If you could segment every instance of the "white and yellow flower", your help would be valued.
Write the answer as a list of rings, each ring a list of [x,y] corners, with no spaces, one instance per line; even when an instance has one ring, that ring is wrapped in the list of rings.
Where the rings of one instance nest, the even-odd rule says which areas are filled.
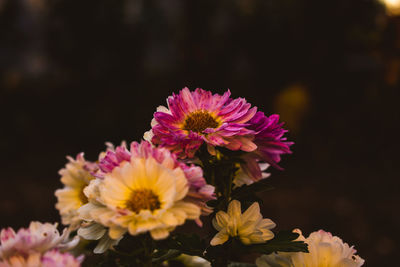
[[[88,166],[93,163],[87,162],[84,158],[83,153],[79,153],[75,159],[68,157],[69,161],[64,168],[59,171],[61,177],[61,181],[64,185],[64,188],[56,190],[55,194],[57,198],[56,208],[59,210],[63,225],[70,225],[71,229],[75,229],[79,227],[81,220],[78,215],[77,211],[80,207],[88,202],[88,200],[83,191],[84,189],[94,177],[91,174],[88,168]]]
[[[301,234],[297,240],[303,241],[308,244],[309,253],[304,253],[300,252],[296,253],[290,253],[280,252],[268,255],[264,255],[256,260],[256,265],[259,267],[318,267],[322,266],[337,267],[358,267],[364,265],[364,261],[360,256],[355,255],[356,251],[354,248],[343,242],[340,238],[322,230],[311,233],[307,239],[302,234],[300,230],[297,229],[293,231]]]
[[[270,230],[277,225],[269,219],[263,219],[260,210],[259,204],[256,202],[251,205],[242,215],[241,210],[241,206],[240,202],[236,200],[232,200],[228,207],[227,213],[223,211],[218,212],[212,222],[215,229],[219,231],[209,243],[213,246],[222,244],[228,241],[229,237],[236,237],[240,239],[243,244],[247,245],[255,243],[263,243],[273,238],[274,234]]]
[[[127,231],[131,235],[137,235],[148,231],[154,239],[162,239],[167,237],[170,231],[174,230],[176,226],[181,225],[187,220],[198,220],[201,213],[201,207],[185,199],[189,191],[189,185],[183,169],[176,165],[175,159],[169,154],[163,154],[156,148],[151,147],[148,143],[136,144],[137,148],[128,161],[122,161],[105,172],[103,177],[92,181],[84,191],[90,202],[78,209],[81,219],[97,223],[108,228],[108,235],[113,240],[119,240]],[[98,229],[92,233],[99,237],[102,230]],[[80,230],[81,235],[83,230]]]

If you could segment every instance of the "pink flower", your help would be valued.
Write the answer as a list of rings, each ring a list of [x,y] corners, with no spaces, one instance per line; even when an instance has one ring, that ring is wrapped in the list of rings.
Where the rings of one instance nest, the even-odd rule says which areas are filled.
[[[43,267],[79,267],[84,259],[83,255],[76,258],[71,255],[72,254],[66,253],[60,253],[60,252],[56,250],[52,250],[45,253],[42,257],[41,262]]]
[[[288,139],[283,135],[288,131],[282,128],[283,122],[279,123],[279,115],[274,114],[269,117],[265,116],[263,112],[257,112],[255,116],[251,119],[249,128],[256,132],[254,142],[257,146],[257,148],[254,152],[260,159],[270,164],[276,168],[281,169],[281,167],[277,164],[280,162],[282,154],[291,154],[290,146],[295,143],[286,141]]]
[[[69,233],[66,228],[61,236],[57,229],[57,224],[35,222],[31,222],[29,228],[21,228],[16,232],[11,228],[2,229],[0,233],[0,239],[1,243],[0,248],[0,267],[16,266],[27,267],[34,267],[41,266],[48,267],[52,266],[57,267],[76,266],[80,266],[80,262],[83,260],[83,256],[76,259],[71,255],[67,253],[62,254],[58,251],[71,249],[77,245],[79,241],[79,237],[75,237],[73,240],[69,240]],[[52,263],[46,264],[48,263],[50,259]]]
[[[184,88],[178,94],[174,94],[167,98],[168,108],[160,107],[154,115],[154,119],[152,126],[151,134],[147,133],[147,137],[150,137],[153,144],[165,147],[177,154],[182,158],[188,157],[192,158],[199,147],[204,143],[210,146],[222,146],[232,150],[252,151],[256,149],[256,145],[253,143],[254,131],[247,128],[249,120],[255,115],[257,108],[253,107],[243,98],[231,99],[229,90],[222,95],[212,93],[199,88],[194,91]]]
[[[0,235],[1,244],[0,247],[0,258],[6,258],[16,254],[21,254],[26,255],[32,252],[37,252],[41,253],[54,248],[63,249],[69,249],[77,245],[79,238],[74,238],[73,240],[69,240],[69,232],[65,228],[61,236],[57,229],[57,223],[53,224],[36,222],[31,222],[29,228],[20,228],[17,233],[11,228],[6,228],[1,230]]]
[[[13,256],[6,260],[0,262],[0,267],[40,267],[38,266],[45,267],[80,267],[84,257],[80,256],[77,258],[68,253],[62,253],[57,250],[52,250],[47,252],[42,255],[39,253],[33,253],[25,256],[19,255]]]
[[[243,98],[231,99],[229,90],[222,95],[216,94],[200,89],[194,91],[184,88],[178,94],[174,94],[167,99],[168,107],[159,107],[155,113],[151,130],[144,135],[145,139],[160,147],[164,147],[176,154],[181,158],[193,158],[196,152],[202,144],[206,143],[209,153],[216,154],[216,147],[222,147],[236,151],[243,151],[240,173],[240,179],[236,179],[237,185],[253,183],[270,175],[262,172],[270,165],[281,170],[278,164],[281,159],[281,155],[291,153],[290,147],[294,142],[287,142],[284,135],[287,131],[282,128],[283,123],[279,123],[279,115],[265,116],[263,112],[257,112],[257,108],[252,106]]]
[[[257,145],[257,149],[242,156],[244,161],[241,165],[244,173],[254,181],[257,181],[268,176],[268,174],[263,173],[262,164],[259,163],[266,163],[278,169],[283,170],[278,164],[281,159],[281,155],[286,154],[291,154],[290,146],[295,143],[286,141],[288,139],[283,135],[288,131],[282,128],[283,122],[279,123],[279,115],[274,114],[268,117],[262,112],[257,112],[254,117],[250,120],[248,128],[255,132],[254,140],[252,141]]]

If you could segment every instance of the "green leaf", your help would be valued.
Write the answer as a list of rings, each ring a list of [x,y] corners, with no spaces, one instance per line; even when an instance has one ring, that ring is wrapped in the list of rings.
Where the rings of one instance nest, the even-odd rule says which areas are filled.
[[[177,233],[173,236],[172,236],[166,240],[162,241],[159,242],[159,246],[162,248],[167,249],[176,250],[182,253],[194,256],[203,256],[206,247],[205,242],[204,240],[201,240],[199,236],[195,234],[189,234]]]
[[[239,199],[245,199],[246,197],[253,196],[257,193],[273,190],[275,188],[270,185],[268,180],[265,179],[258,182],[254,183],[250,185],[244,185],[234,190],[232,194],[232,198]]]
[[[169,249],[171,250],[161,250],[157,252],[153,255],[153,260],[152,258],[153,263],[161,263],[165,261],[173,259],[179,256],[181,253],[180,251],[173,249]]]
[[[271,240],[261,244],[254,244],[246,247],[249,251],[254,252],[265,254],[270,254],[274,252],[308,252],[307,244],[302,241],[293,241],[299,237],[299,234],[287,231],[280,232]]]

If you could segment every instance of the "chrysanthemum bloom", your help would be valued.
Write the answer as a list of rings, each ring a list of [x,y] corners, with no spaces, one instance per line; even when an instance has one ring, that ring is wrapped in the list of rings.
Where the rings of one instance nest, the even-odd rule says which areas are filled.
[[[254,131],[246,128],[247,124],[257,111],[256,107],[251,108],[251,106],[244,98],[231,99],[229,90],[222,95],[212,93],[198,88],[194,92],[185,87],[178,94],[174,94],[167,98],[168,108],[162,106],[158,108],[154,115],[151,132],[145,133],[145,138],[151,138],[152,143],[169,149],[183,158],[187,157],[192,158],[197,149],[204,143],[210,146],[222,146],[232,150],[252,151],[256,149],[256,145],[253,143]]]
[[[137,235],[148,231],[154,239],[165,239],[175,227],[182,224],[187,220],[198,220],[201,212],[202,207],[187,199],[191,187],[189,183],[191,171],[198,170],[193,166],[185,170],[172,154],[166,149],[152,147],[150,143],[146,142],[139,143],[133,142],[129,151],[122,146],[113,151],[108,151],[106,156],[101,160],[99,166],[103,176],[93,181],[85,191],[89,199],[89,203],[80,208],[79,213],[84,220],[92,220],[109,228],[108,233],[112,239],[119,239],[127,231],[132,235]],[[194,178],[199,175],[194,171]],[[93,196],[95,201],[90,201]]]
[[[55,224],[35,222],[31,222],[29,228],[20,228],[17,233],[11,228],[2,229],[0,233],[0,239],[1,243],[0,248],[0,259],[5,260],[14,256],[25,256],[34,253],[42,253],[54,249],[67,250],[72,248],[78,244],[80,238],[76,237],[72,240],[69,240],[69,232],[66,228],[61,236],[58,231],[56,222]]]
[[[296,240],[301,240],[308,244],[309,253],[304,253],[300,252],[296,253],[288,253],[280,252],[269,255],[264,255],[257,259],[256,263],[258,267],[302,267],[304,266],[311,267],[327,266],[332,267],[358,267],[364,265],[364,261],[360,256],[355,255],[356,251],[354,248],[343,242],[340,238],[322,230],[311,233],[307,239],[302,235],[301,231],[297,229],[295,232],[299,233],[300,237]]]
[[[71,229],[76,229],[82,220],[78,216],[77,211],[80,207],[88,202],[87,198],[83,192],[84,189],[94,177],[91,174],[89,168],[92,163],[85,160],[83,153],[79,153],[75,159],[67,157],[69,161],[64,168],[59,171],[61,177],[61,181],[64,185],[64,188],[56,190],[55,194],[57,198],[56,208],[59,210],[63,225],[70,225]]]
[[[4,261],[0,260],[0,267],[80,267],[83,260],[83,255],[76,258],[72,255],[68,253],[62,253],[57,250],[52,250],[43,254],[39,253],[33,253],[26,255],[17,255],[10,258]]]
[[[279,123],[279,115],[265,116],[263,112],[257,112],[257,108],[253,107],[242,98],[232,99],[229,91],[221,95],[216,94],[200,89],[191,92],[188,88],[184,88],[178,94],[174,94],[167,99],[168,107],[160,106],[155,114],[151,124],[152,129],[144,134],[144,138],[158,146],[165,147],[177,154],[182,158],[193,158],[194,154],[203,143],[207,144],[208,152],[215,154],[215,147],[224,147],[231,150],[238,150],[251,153],[243,153],[240,176],[235,185],[249,184],[270,176],[264,172],[259,164],[267,163],[279,169],[280,155],[290,153],[290,146],[293,142],[287,142],[284,136],[287,131],[282,128],[283,123]]]
[[[253,161],[254,166],[250,166],[248,172],[255,176],[259,176],[261,175],[257,168],[255,168],[257,164],[254,163],[254,160],[265,162],[278,169],[283,169],[278,164],[281,160],[281,154],[291,154],[290,146],[294,144],[293,142],[288,142],[286,137],[283,135],[288,131],[282,128],[284,123],[279,121],[279,115],[275,114],[268,117],[262,112],[258,111],[250,121],[249,129],[250,129],[256,132],[254,139],[254,143],[257,145],[257,149],[244,158],[249,161]],[[247,165],[251,165],[251,163],[247,161]]]
[[[273,238],[274,234],[270,230],[277,225],[269,219],[263,219],[263,218],[260,212],[259,204],[256,202],[251,205],[242,215],[241,210],[241,206],[240,202],[236,200],[232,200],[229,204],[227,213],[223,211],[218,212],[212,222],[215,229],[219,231],[211,241],[210,244],[213,246],[222,244],[228,241],[229,237],[236,237],[240,239],[243,244],[247,245],[255,243],[263,243]]]
[[[244,173],[254,181],[257,181],[264,178],[267,174],[264,173],[262,167],[266,165],[259,164],[265,162],[278,169],[283,169],[277,164],[280,162],[282,154],[291,154],[290,146],[294,143],[286,141],[288,139],[283,135],[288,131],[282,128],[284,123],[279,123],[279,115],[274,114],[268,117],[262,112],[257,112],[253,118],[249,122],[248,128],[252,130],[256,133],[253,141],[258,148],[253,151],[244,155],[243,158],[244,162],[241,166]]]
[[[99,178],[103,178],[106,174],[111,172],[114,168],[119,166],[125,162],[130,162],[132,157],[147,157],[152,156],[160,164],[167,158],[173,161],[172,168],[182,168],[188,183],[189,190],[184,200],[187,201],[192,202],[200,207],[203,215],[209,215],[212,211],[206,204],[206,202],[215,198],[214,192],[215,188],[212,186],[207,184],[203,176],[203,172],[201,168],[193,165],[188,166],[182,162],[178,161],[176,155],[165,149],[159,148],[159,149],[152,147],[151,143],[145,141],[140,144],[136,142],[132,142],[129,151],[127,148],[125,142],[124,142],[119,146],[115,148],[110,144],[108,144],[108,150],[100,157],[99,172],[95,175]]]

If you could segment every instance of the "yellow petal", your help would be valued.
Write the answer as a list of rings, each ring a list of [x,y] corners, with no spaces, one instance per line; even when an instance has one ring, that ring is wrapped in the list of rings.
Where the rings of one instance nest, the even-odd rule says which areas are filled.
[[[167,238],[169,235],[169,231],[166,229],[162,229],[163,228],[159,229],[155,229],[151,231],[150,232],[151,235],[153,239],[158,240]]]
[[[236,200],[232,200],[229,205],[228,207],[228,211],[227,212],[230,218],[240,218],[241,214],[241,206],[240,202]]]
[[[256,221],[257,221],[262,218],[261,214],[260,213],[260,208],[258,202],[254,202],[243,214],[242,217],[242,221],[245,222],[249,220]]]
[[[108,233],[111,239],[118,239],[122,237],[122,235],[127,231],[125,230],[127,229],[123,228],[117,226],[113,226],[115,227],[110,227],[109,229],[109,233]]]
[[[228,214],[222,211],[219,211],[216,215],[212,222],[213,225],[216,230],[219,231],[223,228],[227,226],[229,219],[229,218]]]
[[[214,246],[222,244],[226,242],[229,238],[229,236],[225,228],[224,228],[214,236],[214,237],[210,242],[211,246]]]

